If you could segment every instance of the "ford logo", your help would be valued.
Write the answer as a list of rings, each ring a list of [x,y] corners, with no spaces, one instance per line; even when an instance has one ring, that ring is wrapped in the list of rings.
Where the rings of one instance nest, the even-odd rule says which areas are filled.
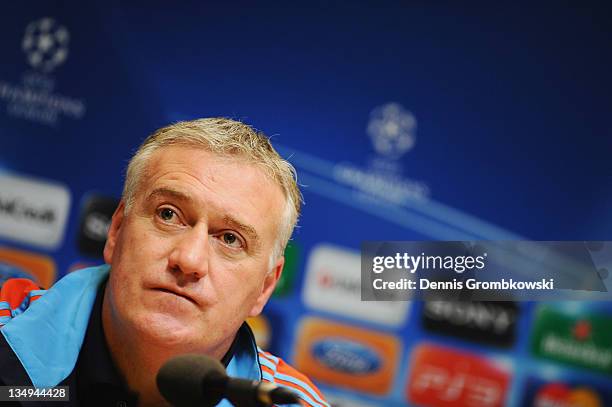
[[[376,352],[359,343],[339,338],[329,338],[314,343],[312,347],[313,354],[315,359],[326,366],[334,370],[352,374],[361,375],[368,374],[377,371],[380,367],[381,363],[380,358]]]

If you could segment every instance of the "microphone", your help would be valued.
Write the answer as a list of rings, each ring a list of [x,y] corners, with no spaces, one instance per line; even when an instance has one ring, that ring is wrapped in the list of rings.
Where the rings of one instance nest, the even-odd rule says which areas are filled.
[[[289,390],[270,383],[230,377],[226,374],[225,367],[218,361],[207,356],[199,354],[187,354],[170,359],[160,369],[156,378],[158,388],[163,397],[175,406],[180,407],[214,407],[225,397],[236,407],[264,407],[276,404],[300,404],[299,399],[296,394]]]

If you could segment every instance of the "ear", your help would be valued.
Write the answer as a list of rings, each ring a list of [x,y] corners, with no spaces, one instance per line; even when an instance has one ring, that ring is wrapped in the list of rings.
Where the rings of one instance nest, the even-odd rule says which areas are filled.
[[[262,290],[251,310],[247,316],[252,317],[259,315],[272,294],[273,293],[277,283],[281,276],[285,260],[284,256],[281,256],[277,261],[272,270],[266,274],[263,283]]]
[[[116,244],[123,220],[124,216],[124,211],[125,205],[123,200],[121,200],[118,206],[115,210],[112,217],[111,224],[108,231],[107,238],[104,249],[103,253],[105,262],[108,264],[111,264]]]

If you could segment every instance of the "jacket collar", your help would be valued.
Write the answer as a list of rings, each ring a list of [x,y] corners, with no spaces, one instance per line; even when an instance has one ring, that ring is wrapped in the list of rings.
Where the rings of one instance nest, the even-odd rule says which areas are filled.
[[[107,278],[109,266],[105,265],[71,273],[59,281],[35,302],[23,313],[5,325],[1,331],[9,345],[20,360],[35,387],[51,387],[56,385],[69,375],[76,363],[98,287]]]
[[[0,331],[13,351],[17,356],[35,387],[53,387],[63,381],[74,369],[84,337],[98,289],[108,277],[110,266],[103,265],[73,272],[61,279],[39,299],[31,304],[27,311],[7,323]],[[255,341],[249,327],[245,323],[238,331],[238,342],[235,353],[227,367],[227,375],[261,381],[262,376]]]

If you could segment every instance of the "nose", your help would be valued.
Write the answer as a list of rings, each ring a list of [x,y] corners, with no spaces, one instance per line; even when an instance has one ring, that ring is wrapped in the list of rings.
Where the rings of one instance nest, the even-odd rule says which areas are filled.
[[[176,237],[176,241],[173,247],[168,260],[171,270],[176,270],[187,276],[192,276],[197,279],[204,277],[208,273],[209,251],[209,240],[208,231],[206,225],[201,224],[194,227]]]

